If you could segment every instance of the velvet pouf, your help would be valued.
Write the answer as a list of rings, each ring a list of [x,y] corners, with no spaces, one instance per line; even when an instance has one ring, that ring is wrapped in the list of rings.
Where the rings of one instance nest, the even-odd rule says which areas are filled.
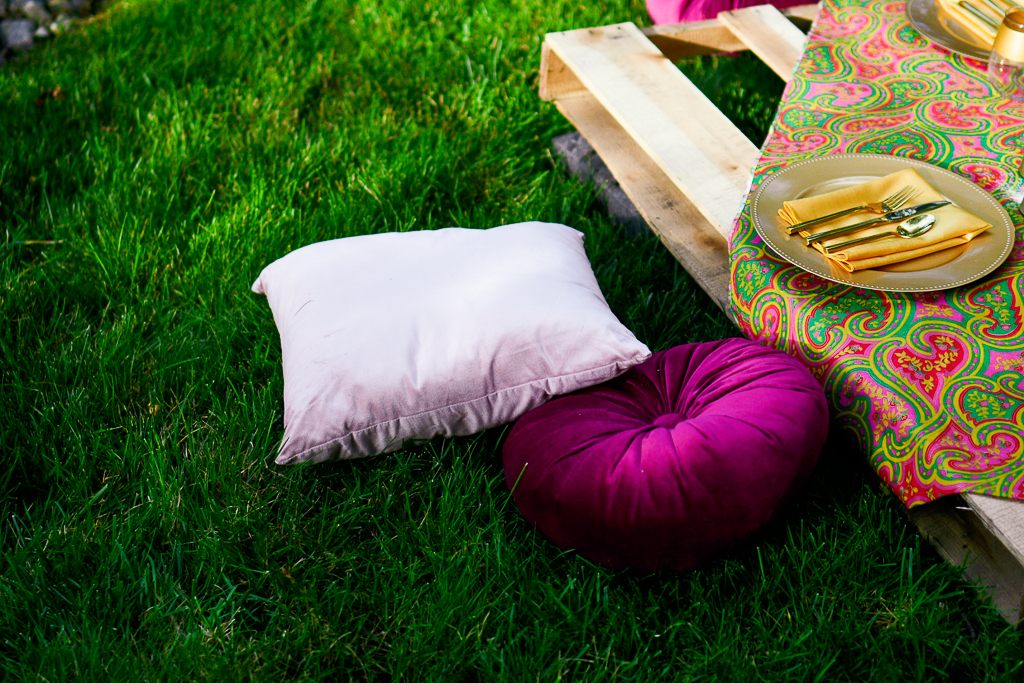
[[[823,390],[810,372],[791,356],[746,340],[731,340],[685,345],[658,353],[612,381],[557,398],[526,413],[515,423],[503,448],[505,479],[522,514],[557,545],[614,568],[632,567],[644,570],[690,568],[718,555],[767,524],[777,509],[806,479],[815,464],[827,434],[829,416]]]

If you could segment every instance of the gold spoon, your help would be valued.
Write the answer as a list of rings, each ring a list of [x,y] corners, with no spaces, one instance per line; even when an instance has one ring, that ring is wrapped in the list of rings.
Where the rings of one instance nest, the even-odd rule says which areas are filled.
[[[934,224],[937,218],[932,214],[924,213],[912,217],[899,224],[895,230],[861,237],[849,240],[836,244],[824,246],[825,253],[832,253],[848,246],[884,237],[897,236],[905,238],[912,238],[925,234]]]

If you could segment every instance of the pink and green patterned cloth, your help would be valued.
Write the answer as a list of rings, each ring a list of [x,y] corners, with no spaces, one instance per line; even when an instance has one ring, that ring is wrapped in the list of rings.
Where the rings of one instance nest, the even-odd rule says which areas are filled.
[[[829,398],[835,425],[854,431],[878,474],[908,507],[964,491],[1024,499],[1024,226],[1019,209],[1024,183],[1017,169],[1024,154],[1024,107],[1002,100],[985,79],[985,63],[951,53],[926,39],[908,23],[903,2],[879,0],[825,0],[754,173],[748,201],[737,220],[731,240],[732,301],[745,335],[798,356],[822,383]],[[795,267],[767,250],[752,226],[750,200],[761,181],[792,162],[835,153],[869,153],[895,155],[926,161],[966,176],[1000,200],[1016,224],[1016,242],[1008,261],[988,277],[958,288],[932,293],[897,294],[856,288],[829,282]]]

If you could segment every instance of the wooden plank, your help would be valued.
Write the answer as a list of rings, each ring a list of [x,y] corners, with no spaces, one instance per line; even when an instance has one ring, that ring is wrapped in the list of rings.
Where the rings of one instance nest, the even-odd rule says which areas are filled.
[[[710,20],[671,25],[659,25],[643,28],[642,32],[654,43],[669,60],[674,61],[688,57],[726,52],[736,52],[746,50],[747,46],[717,18]]]
[[[545,37],[551,51],[576,77],[626,132],[673,182],[723,237],[727,238],[733,221],[746,194],[750,172],[759,157],[759,150],[631,23],[552,34]],[[554,92],[549,84],[547,94]]]
[[[590,96],[588,89],[584,85],[552,49],[546,40],[542,45],[539,91],[542,100],[551,101],[581,96]]]
[[[980,590],[991,598],[994,606],[1009,623],[1016,624],[1024,617],[1024,568],[1019,559],[1000,538],[1000,530],[1019,532],[1021,527],[1017,524],[995,523],[976,513],[972,505],[964,504],[970,500],[986,497],[968,494],[964,496],[952,495],[909,510],[907,516],[923,537],[934,545],[942,557],[952,564],[963,567],[963,574],[968,581],[976,582]],[[1024,501],[997,499],[988,499],[997,503],[997,508],[1014,507],[1018,515]]]
[[[718,18],[709,20],[670,25],[660,25],[645,27],[641,30],[670,60],[675,61],[688,57],[725,52],[745,51],[749,47],[741,40],[724,24]],[[784,9],[782,13],[787,19],[799,28],[806,29],[814,21],[818,7],[817,3]]]
[[[965,494],[964,498],[967,504],[972,510],[998,538],[1014,557],[1020,565],[1024,568],[1024,501],[1020,500],[974,494]]]
[[[651,228],[697,283],[722,310],[732,317],[729,295],[730,268],[727,242],[647,154],[625,132],[594,97],[577,97],[556,102],[559,109],[584,136],[597,153]]]
[[[761,5],[718,13],[718,18],[726,26],[766,64],[786,82],[790,81],[795,66],[802,55],[805,35],[776,8],[769,5]]]
[[[806,28],[815,20],[819,9],[819,4],[811,4],[796,6],[783,10],[783,14],[788,18],[795,23],[801,28]],[[805,26],[799,26],[801,24]]]

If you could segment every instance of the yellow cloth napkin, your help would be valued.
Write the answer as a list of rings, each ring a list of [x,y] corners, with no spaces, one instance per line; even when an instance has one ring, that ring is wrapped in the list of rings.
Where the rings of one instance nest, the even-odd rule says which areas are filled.
[[[837,236],[814,245],[827,259],[848,272],[880,267],[913,259],[964,244],[991,227],[989,223],[961,208],[951,204],[928,212],[936,216],[936,224],[922,236],[913,238],[889,237],[858,244],[830,254],[825,254],[823,246],[840,243],[856,237],[893,231],[898,223],[886,223]],[[825,194],[785,202],[778,215],[784,227],[849,208],[871,202],[878,202],[907,186],[914,188],[917,192],[902,208],[945,199],[926,182],[914,168],[907,168],[878,179]],[[857,223],[872,218],[871,212],[856,212],[811,227],[799,234],[804,237],[819,232]]]
[[[979,45],[988,49],[992,47],[996,34],[997,29],[978,18],[960,5],[960,0],[935,0],[940,12],[953,18],[961,27],[978,40]],[[997,26],[1002,22],[1003,14],[998,14],[984,3],[979,0],[963,0],[992,20]]]

